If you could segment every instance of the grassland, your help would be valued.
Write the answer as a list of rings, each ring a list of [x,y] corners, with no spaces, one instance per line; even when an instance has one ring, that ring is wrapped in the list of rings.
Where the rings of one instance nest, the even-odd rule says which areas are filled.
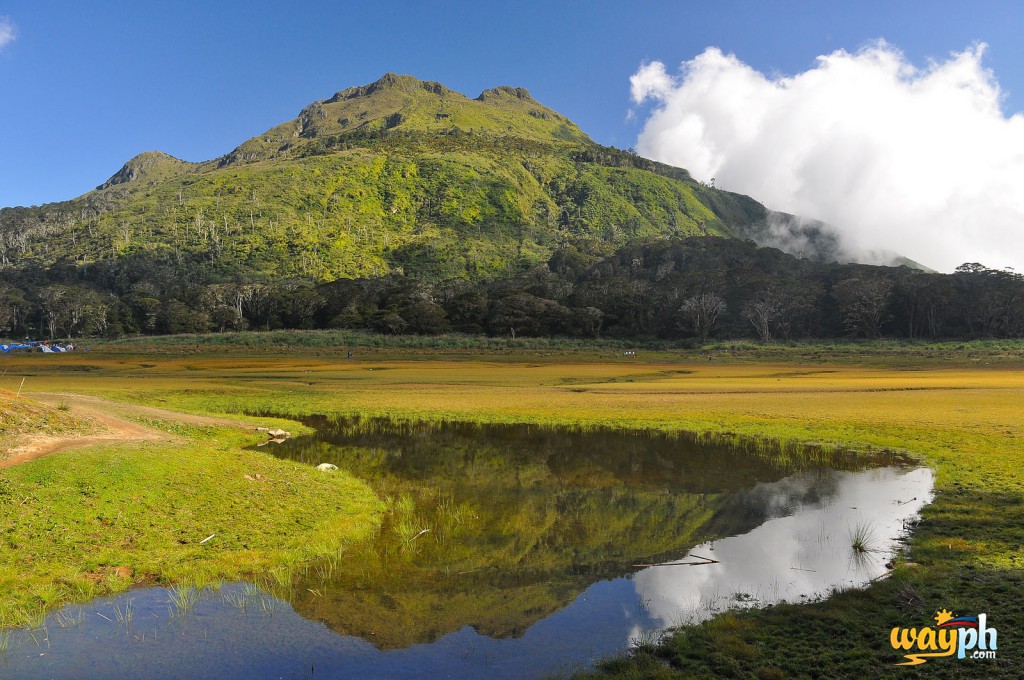
[[[658,340],[488,337],[453,333],[434,335],[388,335],[366,331],[364,330],[277,330],[265,332],[234,332],[131,337],[115,340],[93,340],[90,345],[109,354],[186,357],[194,355],[217,354],[238,357],[280,356],[343,357],[352,351],[356,360],[443,358],[447,360],[482,359],[497,361],[607,361],[621,359],[625,350],[641,351],[643,362],[666,363],[692,362],[761,363],[849,364],[906,368],[923,365],[977,366],[1024,364],[1024,342],[1012,340],[936,341],[881,340],[807,341],[768,344],[741,340],[709,342],[699,346],[693,339],[676,341]]]
[[[344,473],[325,474],[300,465],[243,450],[258,438],[237,428],[188,425],[173,421],[150,419],[144,425],[166,432],[171,440],[94,444],[0,470],[0,511],[4,531],[0,555],[0,628],[39,623],[47,610],[68,602],[83,601],[145,583],[202,585],[228,579],[289,580],[291,571],[313,558],[337,554],[343,545],[376,529],[381,505],[367,486]],[[53,407],[0,392],[6,445],[19,443],[25,434],[43,432],[52,438],[96,430],[63,404]]]
[[[456,352],[451,360],[351,360],[329,356],[213,356],[194,344],[189,355],[173,351],[161,358],[131,355],[126,347],[77,356],[7,358],[9,382],[29,373],[25,389],[78,392],[195,413],[301,415],[317,413],[379,415],[415,419],[521,422],[699,431],[719,436],[843,444],[864,449],[898,449],[910,452],[935,467],[937,496],[914,535],[907,553],[890,578],[864,591],[840,594],[821,603],[728,614],[606,664],[603,671],[621,676],[853,677],[907,674],[887,642],[890,627],[929,625],[936,609],[947,608],[959,614],[988,613],[990,624],[1000,631],[998,661],[932,660],[916,673],[1017,677],[1023,646],[1016,631],[1024,629],[1024,609],[1018,595],[1024,583],[1024,377],[1019,346],[965,346],[947,354],[933,346],[910,352],[902,363],[898,349],[856,348],[832,362],[826,352],[781,349],[775,358],[755,357],[755,350],[715,349],[711,358],[664,351],[640,362],[624,361],[610,348],[592,351],[583,363],[573,351],[510,356],[497,352],[481,362]],[[139,452],[110,449],[95,463],[77,451],[1,473],[8,484],[46,493],[38,478],[59,479],[65,493],[82,473],[97,479],[99,466],[126,465],[134,469]],[[43,535],[71,531],[60,513],[49,513],[50,532],[18,525],[7,537],[31,550],[39,539],[54,547],[46,559],[72,567],[76,554]],[[194,450],[172,464],[201,466],[209,456],[220,455],[250,467],[255,459],[238,451],[237,435],[216,434],[213,445]],[[176,536],[182,518],[168,517],[154,532]],[[109,499],[132,497],[126,486],[102,492]],[[162,488],[182,488],[196,481],[184,474]],[[106,562],[116,561],[128,547],[114,543]],[[54,493],[38,499],[37,511],[59,501]],[[109,528],[98,524],[91,529],[106,538]],[[223,517],[229,533],[237,514]],[[206,535],[193,516],[192,533]],[[273,534],[264,537],[265,550],[275,543]],[[174,466],[162,474],[181,475]]]

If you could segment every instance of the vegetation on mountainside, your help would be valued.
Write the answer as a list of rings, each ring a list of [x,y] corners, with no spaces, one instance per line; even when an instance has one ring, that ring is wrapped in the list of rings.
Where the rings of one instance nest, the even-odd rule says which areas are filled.
[[[326,140],[351,133],[366,135],[387,131],[445,133],[457,130],[467,132],[535,141],[576,143],[591,141],[572,121],[534,100],[526,89],[503,86],[487,90],[473,100],[436,82],[419,80],[411,76],[388,73],[372,84],[342,90],[329,99],[316,101],[305,108],[295,120],[284,123],[244,143],[221,160],[222,164],[280,157],[323,147]]]
[[[731,228],[765,220],[768,212],[753,200],[701,186],[684,171],[594,144],[570,120],[534,101],[524,89],[495,88],[473,101],[438,84],[390,74],[368,86],[346,90],[304,109],[299,117],[247,142],[219,160],[190,164],[155,151],[137,156],[96,191],[62,204],[0,210],[0,269],[42,267],[79,270],[132,260],[170,269],[179,277],[202,283],[300,278],[314,281],[402,272],[431,280],[448,278],[489,279],[546,259],[557,244],[593,239],[615,244],[646,235],[731,234]]]
[[[1022,277],[972,264],[951,278],[904,270],[828,264],[838,246],[821,226],[769,211],[752,199],[694,182],[687,172],[593,143],[566,118],[536,102],[524,89],[497,88],[471,100],[436,83],[388,74],[372,85],[344,90],[213,161],[191,164],[154,151],[135,157],[99,189],[66,203],[0,210],[0,335],[50,338],[284,328],[351,328],[392,334],[456,332],[487,335],[641,338],[722,337],[1008,337],[1024,333]],[[731,239],[693,239],[705,236],[764,237],[770,233],[806,251],[799,258]]]
[[[607,167],[573,158],[550,144],[464,134],[426,135],[397,133],[311,156],[229,165],[127,192],[118,185],[64,204],[33,209],[9,209],[0,215],[5,266],[23,269],[31,265],[79,269],[146,264],[169,269],[188,280],[205,283],[293,278],[316,281],[403,272],[430,280],[452,278],[491,279],[545,260],[557,244],[591,240],[621,243],[630,238],[654,235],[729,234],[729,227],[701,201],[697,185],[631,167]]]
[[[606,256],[600,243],[590,242],[594,248],[566,246],[557,250],[547,262],[486,283],[456,278],[434,281],[399,275],[337,280],[317,285],[293,279],[268,283],[201,284],[177,277],[173,269],[141,261],[121,261],[112,270],[101,263],[88,268],[88,285],[75,278],[59,283],[42,283],[29,272],[9,273],[7,284],[0,282],[0,335],[66,337],[193,333],[283,328],[365,330],[388,335],[484,334],[497,338],[548,337],[596,338],[637,342],[702,342],[710,338],[752,338],[764,341],[809,338],[1003,338],[1024,336],[1024,276],[971,264],[948,276],[906,268],[816,263],[734,239],[696,237],[687,239],[654,239],[631,242]]]

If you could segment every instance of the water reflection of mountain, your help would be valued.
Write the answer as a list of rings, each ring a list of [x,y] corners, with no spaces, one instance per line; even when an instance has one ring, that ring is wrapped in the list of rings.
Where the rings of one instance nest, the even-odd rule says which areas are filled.
[[[331,462],[372,483],[390,502],[390,512],[375,540],[352,548],[340,559],[311,569],[293,588],[292,604],[301,615],[322,621],[338,632],[365,638],[382,650],[431,641],[468,625],[491,637],[519,636],[536,621],[568,605],[592,583],[634,572],[633,564],[681,556],[701,540],[743,533],[800,504],[828,497],[835,489],[829,473],[788,478],[803,466],[820,464],[820,457],[772,456],[660,433],[557,429],[525,425],[425,424],[373,420],[311,421],[318,434],[288,442],[275,450],[278,455],[312,463]],[[831,467],[848,468],[865,463],[839,454]]]

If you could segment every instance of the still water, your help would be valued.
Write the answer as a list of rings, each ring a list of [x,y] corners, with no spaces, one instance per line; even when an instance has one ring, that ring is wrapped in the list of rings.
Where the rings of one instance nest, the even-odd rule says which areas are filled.
[[[389,503],[389,511],[378,535],[281,582],[223,585],[194,592],[195,602],[184,609],[171,603],[182,593],[151,587],[55,612],[40,629],[15,631],[0,658],[0,678],[393,678],[397,677],[518,678],[577,670],[670,626],[697,622],[726,609],[821,598],[836,589],[859,587],[883,575],[897,540],[931,495],[932,473],[885,454],[866,458],[807,449],[775,451],[710,443],[692,436],[606,430],[581,431],[522,425],[418,424],[376,420],[311,420],[318,434],[271,446],[273,454],[312,464],[330,462],[369,482]],[[851,544],[856,533],[866,534],[868,552],[854,551]]]

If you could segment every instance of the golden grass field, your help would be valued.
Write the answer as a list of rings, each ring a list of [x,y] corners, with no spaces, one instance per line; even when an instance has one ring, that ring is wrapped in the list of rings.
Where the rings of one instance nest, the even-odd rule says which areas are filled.
[[[791,360],[772,363],[675,362],[663,356],[656,362],[609,360],[581,363],[553,356],[540,360],[447,360],[440,351],[435,359],[409,361],[331,359],[295,356],[263,357],[86,355],[49,357],[6,357],[0,387],[13,388],[26,375],[25,392],[72,392],[193,413],[289,417],[316,414],[389,415],[393,417],[688,430],[731,436],[905,450],[936,469],[936,495],[910,545],[909,564],[898,566],[890,579],[867,590],[813,605],[731,615],[683,632],[662,645],[610,663],[606,669],[628,677],[662,673],[800,676],[800,668],[831,668],[837,675],[854,674],[864,661],[879,664],[890,672],[896,656],[886,643],[889,626],[926,625],[935,608],[986,612],[1001,632],[999,662],[986,670],[1011,677],[1003,660],[1023,663],[1024,609],[1014,589],[1024,586],[1024,372],[1019,362],[921,365],[902,369]],[[797,648],[785,642],[793,626],[801,628],[802,642]],[[72,471],[78,452],[57,454]],[[110,455],[132,457],[132,450],[119,450]],[[852,639],[833,628],[859,632]],[[201,447],[189,455],[206,455]]]

